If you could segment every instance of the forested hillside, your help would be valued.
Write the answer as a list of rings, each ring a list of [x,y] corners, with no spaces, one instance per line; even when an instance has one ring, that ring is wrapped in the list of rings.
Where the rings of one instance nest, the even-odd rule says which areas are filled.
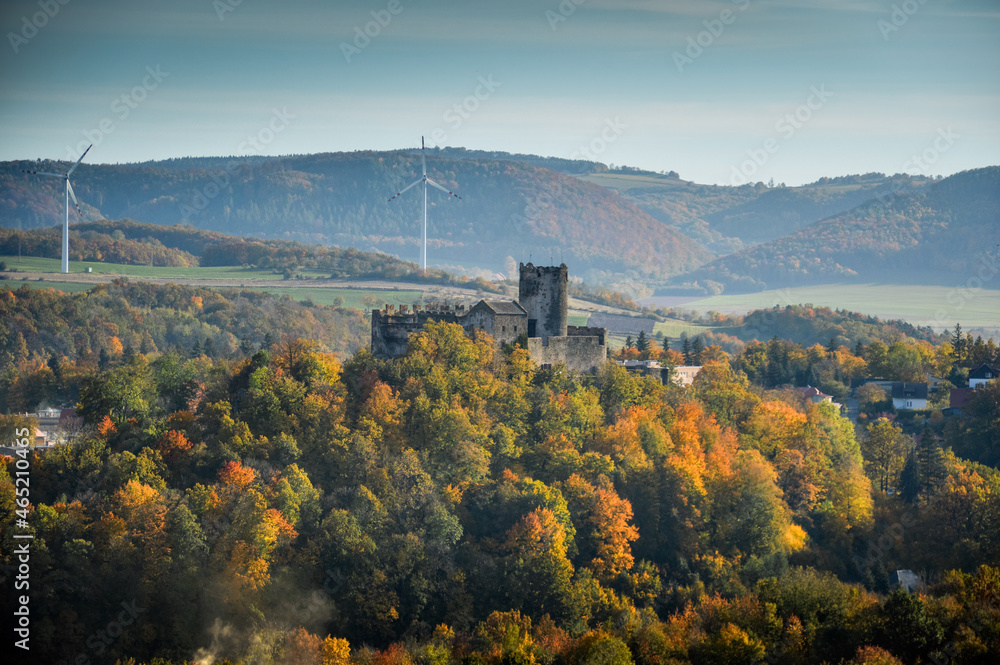
[[[70,230],[70,260],[112,263],[125,265],[178,266],[242,266],[290,273],[300,269],[326,272],[333,279],[370,279],[468,285],[469,278],[458,278],[444,271],[430,269],[424,274],[416,263],[402,261],[383,253],[358,251],[354,249],[281,240],[233,236],[197,229],[188,225],[162,226],[126,220],[104,220],[73,225]],[[18,230],[0,228],[0,255],[57,258],[61,257],[61,232],[60,228]],[[480,289],[496,291],[498,287],[478,278],[473,283]]]
[[[84,293],[65,294],[49,289],[0,289],[0,412],[29,412],[45,406],[76,401],[81,383],[89,372],[135,354],[179,353],[184,357],[205,353],[210,357],[229,358],[274,343],[285,333],[314,339],[322,349],[347,355],[364,345],[369,325],[360,311],[299,303],[291,299],[258,292],[193,288],[174,285],[154,285],[116,280],[108,285],[99,285]]]
[[[71,444],[30,456],[31,496],[22,508],[32,534],[32,605],[33,656],[47,662],[87,659],[166,665],[183,662],[378,665],[549,663],[925,663],[988,663],[1000,647],[1000,570],[983,564],[1000,561],[1000,472],[942,449],[939,433],[970,456],[984,456],[1000,422],[1000,383],[995,382],[971,403],[968,414],[912,436],[875,409],[858,431],[830,405],[816,405],[785,388],[799,362],[832,381],[882,368],[957,373],[977,359],[970,348],[902,340],[897,345],[804,349],[790,342],[754,345],[732,361],[715,346],[698,352],[704,368],[690,389],[667,387],[610,363],[591,376],[536,368],[519,346],[497,348],[487,336],[470,339],[457,325],[434,324],[412,339],[407,356],[387,362],[337,347],[337,336],[350,332],[355,314],[298,306],[283,300],[120,283],[73,296],[23,289],[3,297],[4,321],[15,339],[8,374],[50,392],[75,388],[84,426]],[[212,324],[229,331],[251,324],[285,334],[237,345],[192,346]],[[15,458],[0,473],[0,536],[8,543],[15,528]],[[889,590],[889,570],[917,569],[929,585],[917,594]],[[133,610],[113,639],[90,639],[124,608]],[[95,355],[114,338],[132,350]],[[183,325],[200,332],[178,340]]]
[[[775,337],[797,343],[807,347],[815,344],[852,346],[879,341],[890,344],[907,338],[937,343],[947,340],[947,334],[939,334],[928,328],[919,328],[900,320],[885,321],[872,316],[819,306],[805,305],[786,305],[750,312],[744,316],[716,317],[713,323],[724,328],[731,325],[730,332],[744,341],[766,341]]]
[[[87,219],[124,217],[159,224],[189,223],[197,227],[229,234],[288,239],[384,251],[411,260],[419,257],[422,211],[420,191],[390,203],[386,200],[420,175],[420,157],[413,152],[325,154],[231,163],[225,168],[209,159],[210,168],[80,165],[73,182]],[[493,271],[505,271],[510,256],[516,261],[551,257],[575,265],[577,274],[628,273],[642,279],[659,280],[701,265],[712,256],[687,237],[663,225],[611,191],[554,171],[515,162],[474,159],[454,160],[433,157],[427,162],[430,176],[462,195],[462,202],[435,191],[429,192],[428,254],[432,263],[456,264]],[[4,226],[52,226],[61,219],[62,199],[55,184],[20,173],[28,162],[0,164],[0,217]]]
[[[910,193],[902,193],[876,200],[773,241],[729,255],[673,280],[674,285],[684,284],[710,292],[744,292],[809,284],[874,282],[952,285],[964,284],[984,270],[987,278],[996,274],[997,247],[1000,243],[1000,166],[960,173]],[[985,286],[989,279],[977,277]]]
[[[899,175],[888,177],[881,173],[824,178],[812,183],[796,187],[760,183],[743,185],[738,187],[702,185],[680,179],[676,174],[634,173],[627,168],[613,171],[597,171],[580,177],[584,180],[620,191],[624,197],[664,223],[697,240],[717,255],[725,255],[755,244],[775,239],[828,217],[851,209],[871,199],[917,190],[934,180],[926,177]]]
[[[682,284],[699,293],[760,289],[771,286],[879,279],[897,283],[943,283],[966,271],[971,241],[996,228],[997,166],[956,175],[950,186],[923,176],[869,174],[826,178],[798,187],[759,183],[739,186],[708,186],[682,180],[675,172],[659,174],[593,162],[450,148],[429,151],[429,175],[462,195],[462,202],[432,190],[428,234],[431,262],[479,274],[508,271],[510,262],[547,257],[575,265],[577,274],[591,283],[609,285],[627,278],[639,285]],[[87,220],[126,217],[160,225],[186,224],[226,234],[290,240],[382,251],[409,261],[419,258],[421,193],[390,202],[386,200],[420,175],[420,158],[416,150],[244,158],[186,158],[132,165],[80,165],[74,182]],[[63,213],[58,182],[31,178],[20,172],[29,162],[0,163],[0,225],[25,228],[55,225]],[[962,190],[961,198],[946,194],[950,187]]]

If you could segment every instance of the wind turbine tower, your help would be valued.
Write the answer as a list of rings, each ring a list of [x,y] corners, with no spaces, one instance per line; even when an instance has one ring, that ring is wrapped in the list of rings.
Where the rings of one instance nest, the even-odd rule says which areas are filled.
[[[65,216],[63,228],[62,243],[62,260],[61,271],[64,275],[69,273],[68,262],[68,248],[69,203],[71,196],[79,215],[82,216],[82,212],[70,182],[70,176],[79,165],[92,147],[92,143],[84,152],[73,166],[64,174],[22,170],[23,172],[35,175],[59,178],[65,181]]]
[[[450,196],[462,200],[462,197],[449,190],[427,176],[424,137],[422,137],[421,142],[422,176],[418,179],[388,199],[389,202],[399,197],[408,190],[419,184],[423,183],[424,204],[423,211],[423,233],[421,270],[426,273],[427,247],[427,186],[428,184],[444,192]]]

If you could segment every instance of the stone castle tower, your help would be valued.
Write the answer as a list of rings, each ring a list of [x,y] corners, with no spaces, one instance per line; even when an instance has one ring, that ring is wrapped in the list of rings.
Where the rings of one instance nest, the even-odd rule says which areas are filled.
[[[568,320],[568,267],[564,264],[557,266],[537,266],[521,263],[519,267],[519,294],[518,301],[527,313],[527,329],[529,338],[539,337],[545,340],[550,337],[563,337],[567,336]]]
[[[520,268],[519,297],[517,301],[481,301],[467,311],[464,306],[430,309],[402,306],[398,310],[387,304],[384,310],[372,310],[372,354],[381,358],[394,358],[406,354],[410,334],[418,332],[430,321],[444,321],[461,325],[467,332],[482,331],[501,343],[513,343],[526,333],[528,351],[533,361],[543,369],[561,363],[574,371],[593,371],[607,359],[605,328],[568,325],[568,266],[537,266],[521,263]]]

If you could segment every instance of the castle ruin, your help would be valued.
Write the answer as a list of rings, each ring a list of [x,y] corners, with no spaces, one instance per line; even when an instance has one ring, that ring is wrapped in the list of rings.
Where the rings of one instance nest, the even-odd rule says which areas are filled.
[[[527,336],[527,347],[532,360],[543,369],[561,363],[574,371],[592,371],[607,359],[607,351],[604,328],[568,326],[568,267],[564,264],[557,266],[536,266],[522,263],[519,267],[519,297],[517,301],[494,301],[482,300],[466,311],[464,306],[428,308],[401,306],[397,309],[387,305],[385,310],[372,310],[372,354],[381,358],[395,358],[405,354],[410,333],[420,332],[429,321],[457,323],[469,333],[478,330],[488,333],[499,343],[513,343],[523,334]]]

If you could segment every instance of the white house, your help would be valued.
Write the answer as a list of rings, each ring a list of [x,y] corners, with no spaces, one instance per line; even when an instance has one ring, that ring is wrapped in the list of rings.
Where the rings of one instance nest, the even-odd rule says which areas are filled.
[[[928,383],[917,383],[893,382],[891,393],[894,407],[898,410],[915,410],[927,408],[928,388]]]
[[[999,377],[1000,377],[1000,370],[990,367],[984,363],[974,368],[970,369],[968,376],[968,388],[977,388]]]
[[[671,373],[671,379],[674,384],[681,386],[688,386],[692,385],[694,380],[702,368],[702,366],[676,366]]]

